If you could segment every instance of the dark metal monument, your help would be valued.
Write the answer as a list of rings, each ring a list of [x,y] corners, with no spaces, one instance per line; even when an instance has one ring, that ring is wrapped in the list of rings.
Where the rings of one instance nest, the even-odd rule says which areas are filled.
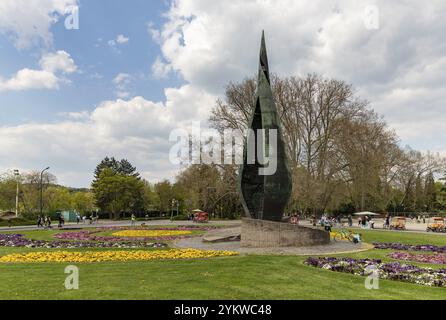
[[[254,134],[249,135],[245,141],[244,152],[244,160],[240,169],[239,180],[239,190],[246,217],[254,219],[276,221],[281,221],[286,206],[292,192],[292,179],[288,165],[286,152],[282,134],[281,126],[271,88],[267,54],[264,33],[262,33],[259,70],[255,108],[250,123],[250,128]],[[262,170],[271,165],[271,159],[275,160],[275,169],[273,174],[262,174]],[[270,164],[266,164],[258,158],[259,151],[270,158]],[[258,135],[260,129],[265,129],[265,139]],[[256,150],[251,155],[253,161],[249,161],[250,157],[249,150]],[[277,143],[272,143],[271,139],[275,139]],[[258,150],[259,146],[264,150]],[[273,130],[276,134],[272,135]]]

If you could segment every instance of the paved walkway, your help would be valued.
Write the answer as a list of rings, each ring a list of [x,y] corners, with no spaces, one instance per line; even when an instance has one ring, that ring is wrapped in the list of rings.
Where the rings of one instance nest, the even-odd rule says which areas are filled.
[[[427,225],[428,224],[416,223],[409,220],[406,226],[408,230],[402,231],[383,229],[382,226],[383,222],[380,218],[375,221],[375,230],[390,232],[401,232],[408,233],[406,232],[423,233],[434,234],[442,236],[446,236],[446,233],[439,233],[425,232]],[[66,223],[64,229],[83,228],[91,228],[113,226],[130,226],[131,222],[128,220],[112,221],[114,220],[99,220],[98,224]],[[163,220],[139,221],[135,225],[140,225],[144,223],[149,226],[166,225],[198,225],[191,221],[171,221],[167,219]],[[237,226],[241,224],[241,220],[216,220],[214,221],[210,221],[207,225],[214,225]],[[14,226],[10,228],[8,227],[0,227],[0,232],[5,231],[15,231],[38,230],[38,228],[34,225],[29,226]],[[307,220],[299,222],[304,226],[309,226],[312,224]],[[57,229],[57,221],[53,221],[53,229]],[[355,223],[354,225],[348,229],[359,229]]]
[[[373,229],[364,229],[367,230],[372,230],[390,232],[416,233],[431,234],[441,235],[446,236],[446,233],[439,233],[427,232],[426,229],[428,224],[419,223],[413,222],[410,221],[406,223],[406,230],[394,230],[384,229],[383,226],[383,221],[381,220],[375,220],[375,228]],[[354,223],[352,227],[348,227],[346,223],[345,226],[349,229],[363,230],[362,229],[362,228],[357,226],[357,222],[355,223]],[[306,226],[310,226],[312,225],[309,220],[305,220],[300,222],[301,225]]]
[[[222,225],[227,226],[236,226],[240,225],[241,221],[239,220],[219,220],[211,221],[206,224],[198,224],[191,221],[171,221],[167,219],[165,220],[137,221],[135,225],[140,226],[143,222],[148,226],[171,225],[205,225],[218,226]],[[99,220],[98,224],[80,223],[66,223],[63,229],[90,228],[104,227],[117,226],[131,226],[131,222],[128,220],[119,221],[105,220]],[[34,224],[30,226],[14,226],[10,228],[8,227],[0,227],[0,232],[5,231],[16,231],[39,230]],[[57,221],[53,221],[52,225],[53,229],[57,230]]]
[[[194,237],[190,238],[180,239],[173,242],[173,246],[179,248],[192,248],[208,250],[223,250],[236,251],[242,254],[255,254],[278,255],[321,255],[357,252],[368,250],[374,247],[368,243],[354,244],[348,241],[332,242],[328,245],[323,245],[303,247],[291,247],[269,248],[245,248],[240,246],[240,241],[222,242],[218,242],[214,243],[204,242],[202,237]],[[227,228],[228,233],[232,233],[232,230],[236,230],[240,228]]]

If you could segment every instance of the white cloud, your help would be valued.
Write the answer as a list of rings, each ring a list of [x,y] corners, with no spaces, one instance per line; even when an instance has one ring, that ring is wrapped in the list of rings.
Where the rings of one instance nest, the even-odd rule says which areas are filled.
[[[58,88],[59,79],[52,73],[48,71],[42,70],[34,70],[25,68],[18,71],[11,79],[5,80],[0,79],[0,91],[17,91],[33,89],[53,89]]]
[[[48,71],[54,73],[60,71],[67,74],[75,72],[77,68],[73,60],[68,53],[62,50],[60,50],[55,53],[49,53],[43,56],[40,61],[40,65],[44,71]]]
[[[75,72],[77,68],[73,60],[67,52],[63,51],[58,51],[55,53],[48,53],[43,55],[39,63],[41,68],[40,70],[36,70],[27,68],[21,69],[17,73],[7,80],[0,78],[0,92],[5,91],[18,91],[34,89],[58,89],[60,83],[66,81],[63,77],[59,77],[58,74],[69,74]]]
[[[119,44],[120,45],[127,44],[129,42],[129,38],[124,36],[125,35],[120,34],[114,39],[110,40],[107,42],[109,46],[113,47]]]
[[[418,2],[414,1],[394,2],[379,0],[364,2],[348,0],[332,4],[322,0],[310,1],[242,0],[227,2],[196,0],[178,0],[173,2],[169,11],[165,14],[167,21],[160,30],[153,30],[153,24],[148,29],[153,38],[160,43],[162,54],[151,67],[155,76],[164,76],[170,72],[175,72],[191,85],[216,95],[222,95],[224,86],[230,81],[237,81],[256,73],[261,30],[265,28],[271,71],[280,75],[302,75],[315,72],[352,83],[360,96],[372,102],[372,106],[386,119],[402,138],[402,143],[421,149],[433,148],[437,151],[446,150],[439,141],[446,139],[437,124],[446,122],[444,103],[446,99],[446,47],[442,45],[445,41],[446,19],[446,1]],[[364,9],[371,4],[375,4],[379,11],[379,27],[376,31],[367,29],[364,19]],[[437,134],[430,134],[424,139],[426,133],[435,130]],[[415,127],[421,130],[416,132]]]
[[[125,73],[119,73],[112,81],[115,86],[116,90],[116,95],[117,97],[122,99],[127,98],[130,96],[130,92],[127,91],[127,89],[130,84],[133,77],[129,74]]]
[[[0,0],[0,32],[11,36],[17,48],[23,49],[28,48],[34,45],[43,44],[47,46],[52,45],[52,34],[50,31],[50,27],[59,20],[61,16],[65,15],[68,9],[73,6],[78,4],[78,0]]]
[[[129,42],[129,38],[124,36],[125,35],[119,34],[116,39],[116,42],[119,44],[127,44]]]
[[[172,67],[168,64],[162,61],[162,59],[158,56],[152,66],[152,74],[157,78],[166,78],[171,71],[172,71]]]
[[[78,112],[63,112],[59,113],[60,116],[65,117],[72,120],[87,120],[90,116],[90,112],[86,111],[82,111]]]
[[[120,73],[113,79],[113,83],[116,85],[124,84],[128,84],[129,83],[131,79],[131,75],[127,73]]]
[[[445,151],[446,131],[441,128],[446,121],[444,106],[446,99],[446,51],[444,30],[446,30],[446,3],[442,1],[418,2],[393,2],[381,0],[362,2],[346,0],[336,4],[321,0],[310,1],[278,0],[238,0],[230,1],[176,0],[165,16],[168,21],[157,31],[151,23],[147,29],[160,46],[162,53],[152,66],[152,73],[160,78],[174,72],[187,82],[181,88],[165,88],[166,103],[155,102],[139,97],[102,102],[92,113],[68,116],[68,120],[54,124],[25,124],[16,126],[0,127],[0,156],[2,168],[20,167],[31,169],[38,163],[49,163],[62,183],[84,186],[90,181],[95,165],[106,155],[129,158],[148,179],[155,180],[173,176],[176,169],[168,162],[168,135],[173,128],[185,126],[192,120],[205,122],[217,96],[222,96],[225,84],[256,74],[261,30],[265,28],[271,71],[283,75],[302,75],[315,72],[352,83],[360,96],[371,101],[373,106],[402,137],[402,143],[421,150]],[[370,4],[376,4],[380,12],[380,29],[366,30],[363,19],[364,8]],[[128,97],[128,87],[136,77],[123,73],[116,76],[113,83],[118,96]],[[116,38],[109,43],[116,49],[118,43]]]
[[[31,123],[14,126],[0,126],[0,171],[18,167],[23,171],[35,169],[36,164],[44,163],[50,166],[53,173],[57,175],[59,183],[75,186],[87,186],[91,180],[95,166],[106,155],[127,158],[151,181],[156,181],[174,176],[178,168],[170,164],[168,156],[171,144],[168,140],[170,131],[176,128],[189,126],[189,120],[202,118],[213,104],[215,97],[188,85],[176,89],[166,89],[166,103],[153,102],[140,97],[135,97],[129,100],[119,100],[101,102],[92,112],[68,113],[62,115],[69,119],[58,123]]]

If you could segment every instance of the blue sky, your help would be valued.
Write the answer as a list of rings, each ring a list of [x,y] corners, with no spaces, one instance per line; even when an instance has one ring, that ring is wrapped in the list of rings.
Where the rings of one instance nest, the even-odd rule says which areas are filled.
[[[446,91],[446,2],[442,0],[423,2],[412,0],[393,2],[382,0],[340,0],[335,3],[327,0],[240,0],[222,1],[200,0],[0,0],[0,172],[18,169],[24,172],[50,167],[60,184],[79,187],[89,187],[96,164],[106,156],[129,159],[150,182],[174,178],[180,168],[169,163],[169,134],[176,128],[188,128],[193,120],[205,126],[216,100],[224,97],[225,84],[254,75],[257,69],[258,52],[261,30],[265,30],[271,71],[283,76],[301,76],[312,72],[328,78],[340,79],[352,84],[359,96],[370,101],[371,105],[400,137],[400,143],[421,151],[430,151],[446,155],[445,111]],[[64,22],[73,6],[79,6],[80,30],[66,30]]]
[[[69,53],[77,65],[79,72],[69,76],[70,83],[57,90],[38,90],[3,92],[1,98],[3,110],[0,125],[16,125],[28,121],[45,122],[60,121],[60,112],[92,111],[98,102],[116,98],[115,91],[111,81],[120,73],[134,74],[133,82],[127,87],[131,96],[140,95],[156,101],[163,100],[165,87],[178,85],[181,81],[174,75],[164,79],[152,77],[150,67],[160,53],[160,47],[151,37],[148,31],[148,24],[152,23],[154,27],[158,27],[163,23],[162,13],[168,9],[168,3],[163,1],[130,0],[124,6],[121,0],[89,0],[80,2],[80,30],[66,30],[63,18],[52,26],[53,42],[52,47],[58,50],[64,50]],[[0,75],[5,79],[23,67],[36,68],[42,51],[41,46],[18,51],[8,36],[2,36],[0,40]],[[130,39],[127,44],[109,46],[108,41],[115,39],[119,33]]]

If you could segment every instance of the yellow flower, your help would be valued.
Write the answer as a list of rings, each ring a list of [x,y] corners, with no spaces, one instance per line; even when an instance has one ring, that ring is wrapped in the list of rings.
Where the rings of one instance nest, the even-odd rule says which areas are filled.
[[[193,233],[191,231],[183,230],[125,230],[123,231],[116,232],[112,234],[113,236],[128,237],[154,237],[171,236],[188,235]]]
[[[113,261],[143,261],[150,260],[173,259],[181,259],[204,258],[239,255],[237,252],[227,251],[189,249],[171,249],[169,250],[164,250],[146,251],[142,250],[132,251],[92,251],[78,252],[66,251],[44,252],[38,252],[18,254],[11,254],[0,257],[0,263],[34,263],[41,262],[45,263],[58,262],[83,263]]]

